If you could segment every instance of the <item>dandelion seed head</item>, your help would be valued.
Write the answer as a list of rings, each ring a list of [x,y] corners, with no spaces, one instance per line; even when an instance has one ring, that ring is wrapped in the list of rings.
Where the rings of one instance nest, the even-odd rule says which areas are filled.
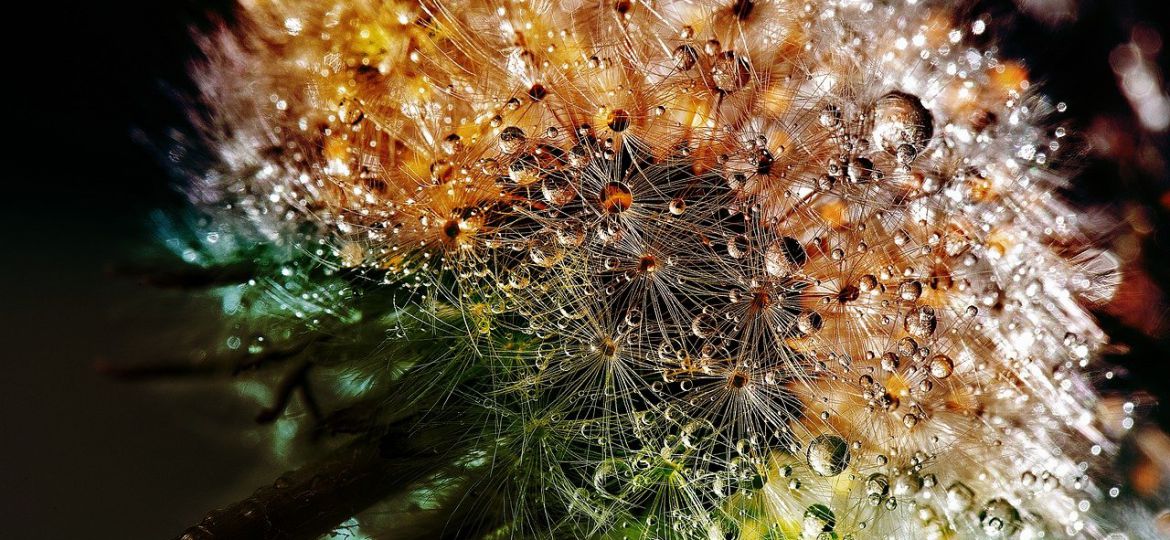
[[[460,313],[485,381],[479,388],[495,421],[483,426],[488,453],[505,446],[517,473],[515,519],[535,513],[531,493],[567,510],[517,525],[516,535],[582,531],[638,537],[704,537],[736,531],[762,538],[1023,538],[1076,529],[1096,538],[1108,532],[1083,519],[1077,501],[1101,490],[1082,464],[1099,462],[1113,445],[1094,419],[1095,398],[1073,360],[1095,356],[1107,340],[1083,306],[1107,301],[1115,291],[1118,262],[1077,225],[1076,210],[1054,194],[1066,183],[1064,127],[1052,135],[1054,104],[1030,85],[1025,68],[965,40],[986,30],[984,19],[968,26],[944,2],[649,2],[344,2],[326,5],[291,0],[246,5],[247,26],[206,39],[207,62],[196,70],[210,112],[200,125],[219,165],[193,181],[192,196],[200,204],[224,208],[272,241],[307,234],[333,247],[322,263],[334,269],[369,268],[385,272],[382,286],[422,287],[426,303]],[[505,352],[491,340],[505,332],[523,336],[526,344]]]

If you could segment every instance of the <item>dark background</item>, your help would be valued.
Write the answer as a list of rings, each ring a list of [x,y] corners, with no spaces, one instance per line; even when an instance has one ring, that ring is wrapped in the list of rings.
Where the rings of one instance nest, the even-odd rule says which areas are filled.
[[[63,4],[43,2],[8,12],[3,61],[6,96],[0,123],[15,146],[2,154],[7,165],[0,176],[0,274],[0,501],[0,539],[166,539],[200,518],[209,509],[241,497],[279,473],[248,426],[256,411],[201,382],[127,384],[100,377],[93,368],[95,360],[128,361],[165,357],[200,347],[201,321],[214,314],[217,306],[187,292],[152,289],[110,270],[152,252],[151,210],[177,207],[182,202],[155,152],[132,138],[135,129],[155,136],[184,123],[182,107],[169,96],[189,89],[186,63],[196,52],[188,30],[208,24],[208,11],[227,16],[226,0],[209,3],[169,2]],[[1141,245],[1141,256],[1126,269],[1136,285],[1126,287],[1121,304],[1103,310],[1101,317],[1131,352],[1111,358],[1127,372],[1106,390],[1147,389],[1154,397],[1170,395],[1163,284],[1170,283],[1170,212],[1159,201],[1167,189],[1165,135],[1142,132],[1119,89],[1107,57],[1114,47],[1129,40],[1135,22],[1162,32],[1167,26],[1157,0],[1126,2],[1081,2],[1077,21],[1054,28],[1024,17],[1000,32],[1009,36],[1004,55],[1023,57],[1048,94],[1070,103],[1070,114],[1088,135],[1121,141],[1089,155],[1071,197],[1118,223],[1110,241],[1128,239]],[[973,13],[1001,13],[1012,8],[1010,2],[982,2]],[[1145,400],[1146,411],[1165,426],[1168,414]],[[1129,224],[1135,213],[1146,225],[1137,231]],[[1158,55],[1165,74],[1166,46]]]
[[[210,509],[242,497],[280,473],[247,428],[257,411],[220,393],[209,383],[140,384],[115,382],[95,374],[95,360],[130,361],[168,357],[200,347],[201,321],[214,316],[216,305],[184,291],[153,289],[111,270],[151,255],[155,238],[148,215],[152,210],[176,207],[182,201],[154,150],[133,140],[133,130],[159,134],[168,126],[183,126],[183,111],[170,93],[187,89],[186,62],[196,52],[188,28],[205,22],[206,8],[189,1],[42,3],[6,20],[4,129],[17,146],[3,153],[7,165],[0,179],[0,229],[3,233],[0,327],[0,539],[165,539],[174,537]]]

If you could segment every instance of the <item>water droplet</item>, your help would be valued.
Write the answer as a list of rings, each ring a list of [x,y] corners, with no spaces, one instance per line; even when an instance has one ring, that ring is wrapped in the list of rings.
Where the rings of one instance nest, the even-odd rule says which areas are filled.
[[[463,147],[460,136],[453,133],[446,136],[442,142],[441,145],[442,150],[448,155],[453,155],[461,151]]]
[[[922,483],[921,479],[917,474],[911,473],[907,473],[896,477],[894,482],[893,491],[894,495],[900,497],[911,497],[918,493],[922,488]]]
[[[513,161],[508,167],[508,174],[510,179],[518,185],[526,186],[534,183],[539,180],[542,169],[538,157],[532,154],[525,154]]]
[[[693,318],[691,325],[691,331],[696,337],[703,338],[709,338],[713,336],[717,329],[717,322],[714,316],[707,313],[703,313]]]
[[[631,307],[627,312],[625,316],[625,321],[628,326],[632,327],[636,327],[640,325],[642,320],[642,312],[640,308],[635,307]]]
[[[619,182],[609,182],[603,187],[600,199],[600,205],[603,211],[609,214],[619,214],[629,209],[633,203],[633,197],[630,188],[623,183]]]
[[[680,439],[684,446],[693,449],[702,441],[715,433],[714,425],[710,421],[702,419],[696,419],[689,422],[683,427]]]
[[[586,233],[584,224],[578,221],[570,221],[557,228],[556,233],[558,243],[563,246],[580,246],[584,241]]]
[[[821,125],[827,128],[832,128],[837,127],[840,123],[842,118],[842,114],[840,109],[834,105],[826,105],[822,110],[819,117],[819,121]]]
[[[925,149],[933,135],[933,119],[930,111],[925,108],[917,96],[901,92],[891,92],[878,99],[873,109],[873,128],[870,139],[876,146],[892,154],[897,154],[901,145],[909,145],[916,154]]]
[[[821,329],[823,324],[823,320],[821,315],[814,311],[805,311],[799,315],[796,322],[797,328],[803,335],[812,335]]]
[[[903,301],[912,302],[917,300],[921,296],[922,290],[922,286],[920,282],[916,280],[903,281],[899,287],[899,296]]]
[[[896,156],[896,160],[899,164],[908,165],[913,162],[917,155],[917,151],[914,146],[907,144],[902,144],[897,147]]]
[[[953,371],[954,364],[951,358],[942,354],[933,356],[929,364],[929,370],[931,375],[940,379],[944,379],[950,376]]]
[[[727,241],[727,250],[730,257],[737,259],[741,258],[749,252],[750,246],[749,242],[746,236],[742,235],[735,235]]]
[[[767,247],[764,254],[765,270],[769,275],[779,277],[788,277],[807,261],[807,252],[797,239],[789,237],[785,237],[780,241],[772,244]]]
[[[858,157],[849,161],[846,172],[847,177],[851,183],[866,183],[873,179],[875,175],[875,170],[873,162],[867,158],[863,157]]]
[[[502,130],[499,136],[499,145],[502,151],[509,154],[517,151],[523,146],[526,141],[526,136],[523,130],[515,126],[508,126]]]
[[[991,538],[1008,538],[1013,536],[1021,529],[1021,518],[1017,509],[1004,499],[994,498],[985,504],[979,514],[980,525],[985,535]]]
[[[545,176],[541,184],[542,193],[546,201],[555,206],[562,206],[572,201],[576,194],[573,184],[566,174],[555,172]]]
[[[676,66],[681,71],[687,71],[694,67],[698,59],[698,52],[693,46],[683,44],[679,46],[673,51],[672,56]]]
[[[828,477],[838,475],[848,466],[850,459],[850,454],[847,443],[839,436],[828,434],[823,434],[810,441],[805,455],[811,470],[820,476]]]
[[[874,473],[868,477],[865,483],[865,492],[869,497],[885,498],[889,492],[889,481],[886,475],[879,473]]]
[[[613,496],[619,494],[622,488],[623,480],[623,476],[628,476],[630,469],[629,465],[622,460],[616,459],[608,459],[599,464],[593,476],[593,485],[595,489],[603,494]]]
[[[576,169],[582,169],[590,162],[591,158],[589,151],[585,146],[578,144],[570,148],[568,155],[568,161],[570,166]]]
[[[898,354],[908,357],[916,354],[919,348],[917,341],[910,337],[904,337],[899,340],[898,345]]]
[[[877,288],[878,284],[877,278],[870,274],[865,274],[859,279],[858,286],[859,291],[863,293],[867,293],[872,291]]]
[[[607,125],[615,132],[622,132],[629,128],[631,121],[629,113],[623,109],[615,109],[609,116]]]
[[[887,352],[882,355],[880,364],[883,370],[889,372],[895,372],[898,368],[900,363],[898,355],[892,352]]]
[[[551,238],[542,236],[541,239],[535,242],[530,246],[529,255],[532,262],[538,266],[549,267],[556,263],[562,257],[563,253],[556,246]]]
[[[974,499],[974,492],[964,484],[960,482],[954,482],[947,488],[946,495],[946,502],[948,509],[954,512],[964,512],[968,510],[972,507]]]
[[[751,80],[751,69],[746,58],[739,56],[733,51],[721,52],[712,65],[711,70],[712,80],[715,85],[716,90],[727,94],[732,93],[742,88]]]
[[[818,540],[823,532],[831,532],[834,528],[836,524],[835,516],[831,509],[824,505],[818,504],[808,506],[802,518],[801,527],[801,540]]]
[[[916,337],[923,338],[931,336],[934,332],[937,326],[937,319],[933,307],[929,306],[921,306],[912,310],[906,315],[904,323],[904,328],[907,332]]]

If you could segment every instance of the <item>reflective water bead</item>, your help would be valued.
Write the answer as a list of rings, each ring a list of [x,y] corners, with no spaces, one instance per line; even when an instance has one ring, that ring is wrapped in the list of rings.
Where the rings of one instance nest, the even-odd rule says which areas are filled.
[[[526,140],[526,136],[523,130],[515,126],[508,126],[501,131],[499,135],[499,144],[502,151],[509,154],[517,151],[523,146]]]
[[[979,524],[985,535],[991,538],[1009,538],[1014,536],[1022,526],[1020,514],[1016,508],[1004,499],[996,498],[990,500],[984,505],[979,514]]]
[[[913,336],[923,338],[928,337],[933,334],[937,326],[937,320],[934,308],[930,306],[920,306],[909,313],[905,316],[904,329]]]
[[[950,357],[940,354],[934,356],[931,360],[929,366],[930,375],[940,379],[944,379],[950,376],[953,370],[954,364]]]
[[[954,482],[946,489],[946,502],[948,509],[954,512],[963,512],[968,510],[972,507],[974,500],[974,491],[961,482]]]
[[[889,480],[886,475],[879,473],[874,473],[868,477],[865,483],[865,492],[869,497],[885,498],[889,492]]]
[[[918,97],[907,93],[895,91],[886,94],[876,101],[873,111],[873,127],[870,140],[878,147],[891,154],[897,154],[901,145],[909,145],[915,153],[920,152],[928,145],[933,135],[933,118],[929,110],[925,108]]]
[[[848,465],[851,458],[847,443],[840,437],[830,434],[823,434],[810,441],[806,453],[806,458],[810,468],[819,476],[827,477],[839,475]]]
[[[805,512],[801,524],[801,540],[819,540],[822,533],[830,532],[835,528],[836,522],[836,517],[830,508],[821,504],[815,504],[808,507]]]

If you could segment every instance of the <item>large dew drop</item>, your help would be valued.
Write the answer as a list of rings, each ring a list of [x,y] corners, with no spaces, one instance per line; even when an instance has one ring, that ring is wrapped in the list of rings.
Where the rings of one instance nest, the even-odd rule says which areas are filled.
[[[509,154],[517,151],[522,148],[526,141],[526,135],[523,130],[515,126],[508,126],[500,132],[498,140],[501,151]]]
[[[765,270],[768,275],[776,277],[787,277],[798,270],[807,260],[807,252],[797,239],[789,237],[784,237],[766,248],[764,255]]]
[[[705,339],[713,336],[716,332],[718,328],[716,318],[710,314],[703,313],[693,318],[691,325],[691,331],[694,336]]]
[[[933,334],[937,326],[937,319],[934,308],[930,306],[920,306],[906,315],[904,323],[905,330],[913,336],[921,338],[927,338]]]
[[[980,525],[985,535],[991,538],[1011,538],[1021,529],[1021,519],[1018,510],[1004,499],[996,498],[988,501],[979,513]]]
[[[607,214],[619,214],[629,209],[633,204],[633,197],[631,189],[623,183],[619,182],[610,182],[603,186],[599,201],[602,210]]]
[[[873,144],[891,154],[897,155],[900,146],[909,145],[914,154],[921,153],[929,143],[933,135],[933,120],[930,111],[925,108],[917,96],[901,92],[891,92],[878,99],[874,106],[872,138]]]
[[[745,57],[738,56],[732,51],[723,51],[713,63],[711,69],[711,76],[715,89],[725,94],[729,94],[739,90],[749,83],[751,79],[751,69]]]
[[[600,493],[611,496],[615,496],[619,494],[623,486],[625,480],[624,476],[628,475],[629,467],[625,462],[617,459],[609,459],[601,463],[596,469],[593,476],[593,484],[595,489]]]
[[[948,487],[946,493],[946,506],[952,512],[964,512],[970,509],[973,503],[974,493],[971,489],[961,482],[955,482]]]
[[[818,540],[822,538],[823,533],[828,533],[832,532],[836,524],[836,519],[834,514],[831,509],[824,505],[819,504],[815,504],[808,507],[805,512],[801,524],[801,532],[800,536],[801,540]]]
[[[541,189],[545,200],[549,203],[555,206],[562,206],[572,201],[576,197],[576,192],[572,182],[567,175],[560,173],[554,173],[544,177],[541,183]]]
[[[838,475],[848,466],[851,457],[846,441],[836,435],[824,434],[815,438],[809,443],[806,454],[807,461],[813,472],[820,476],[829,477]]]
[[[944,379],[950,376],[953,371],[954,365],[950,357],[940,354],[933,357],[929,364],[929,370],[931,375],[940,379]]]
[[[877,504],[889,494],[889,480],[886,475],[879,473],[874,473],[869,476],[865,483],[865,494],[872,504]]]

